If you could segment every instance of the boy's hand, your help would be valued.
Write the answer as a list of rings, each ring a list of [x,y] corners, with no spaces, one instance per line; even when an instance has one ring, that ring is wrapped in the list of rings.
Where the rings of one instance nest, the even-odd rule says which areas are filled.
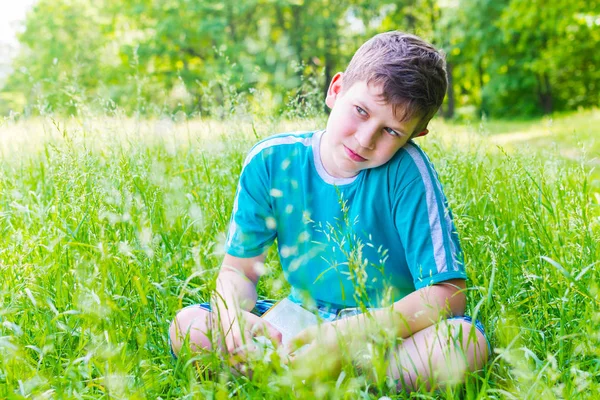
[[[266,321],[248,311],[240,310],[237,317],[234,321],[230,322],[222,319],[221,324],[225,337],[225,341],[227,353],[233,356],[231,361],[235,364],[242,362],[247,359],[248,354],[252,353],[257,351],[257,346],[253,338],[261,336],[267,337],[277,347],[281,346],[282,335],[279,331]]]
[[[308,379],[321,378],[321,379],[334,378],[338,375],[341,368],[342,354],[342,338],[335,325],[331,323],[325,323],[320,325],[308,327],[295,336],[286,346],[286,352],[288,356],[295,375],[302,380]]]

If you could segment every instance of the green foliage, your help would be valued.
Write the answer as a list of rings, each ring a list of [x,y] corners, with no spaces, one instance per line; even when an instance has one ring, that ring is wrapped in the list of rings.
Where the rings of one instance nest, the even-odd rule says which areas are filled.
[[[458,47],[462,60],[459,73],[476,78],[465,82],[464,93],[480,91],[480,113],[501,117],[522,116],[551,113],[555,111],[597,106],[600,100],[597,89],[599,76],[595,68],[590,66],[599,63],[598,53],[590,48],[597,48],[600,42],[598,19],[600,15],[600,6],[599,2],[559,1],[548,2],[515,0],[505,1],[476,1],[464,0],[460,12],[462,42]]]
[[[62,0],[57,2],[43,1],[38,3],[27,17],[25,33],[19,38],[22,45],[22,52],[15,61],[16,70],[10,78],[4,90],[10,92],[20,92],[21,98],[12,98],[6,94],[1,97],[18,111],[23,111],[23,107],[36,108],[40,114],[52,109],[62,110],[71,113],[90,99],[80,96],[88,88],[95,88],[99,83],[99,77],[94,71],[103,64],[100,57],[102,48],[106,40],[103,34],[103,22],[95,9],[84,1],[76,0]]]
[[[227,118],[232,112],[271,115],[307,108],[317,110],[324,107],[313,102],[316,93],[322,96],[333,73],[343,69],[358,46],[373,34],[390,29],[400,29],[421,35],[446,52],[451,83],[443,114],[451,118],[456,111],[476,109],[475,114],[498,117],[527,116],[598,106],[600,102],[600,73],[596,67],[600,62],[600,4],[596,1],[457,0],[453,1],[417,0],[392,1],[256,0],[215,2],[192,0],[102,0],[39,0],[28,15],[24,32],[20,35],[21,51],[0,95],[0,113],[23,113],[27,115],[42,115],[54,112],[69,115],[86,108],[90,112],[120,109],[128,114],[163,115],[181,111],[187,114]]]

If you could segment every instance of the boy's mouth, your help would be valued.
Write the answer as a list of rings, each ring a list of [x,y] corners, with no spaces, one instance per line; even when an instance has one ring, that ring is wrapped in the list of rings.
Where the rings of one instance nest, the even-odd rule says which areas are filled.
[[[368,160],[353,151],[344,145],[344,148],[347,155],[350,159],[356,162],[364,162]]]

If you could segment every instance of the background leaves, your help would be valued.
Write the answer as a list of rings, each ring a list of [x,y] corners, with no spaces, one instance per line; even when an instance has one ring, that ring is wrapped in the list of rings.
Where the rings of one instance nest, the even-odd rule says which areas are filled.
[[[596,67],[600,62],[600,7],[598,1],[448,0],[388,0],[331,2],[327,0],[254,0],[213,2],[202,0],[102,0],[39,0],[27,16],[25,31],[19,37],[22,47],[0,94],[0,112],[7,114],[11,111],[27,115],[57,112],[69,115],[81,112],[81,104],[91,111],[119,109],[129,114],[160,115],[182,111],[188,114],[226,118],[234,109],[268,115],[281,114],[289,103],[306,107],[309,113],[322,111],[321,96],[334,73],[343,69],[358,46],[375,33],[398,29],[422,35],[446,52],[452,84],[442,113],[445,117],[479,116],[510,117],[535,115],[599,105],[600,72]]]

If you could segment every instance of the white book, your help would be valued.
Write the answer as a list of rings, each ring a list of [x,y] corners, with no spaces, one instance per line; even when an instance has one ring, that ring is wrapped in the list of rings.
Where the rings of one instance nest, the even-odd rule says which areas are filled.
[[[286,344],[295,336],[305,328],[318,324],[319,320],[315,314],[286,298],[278,302],[261,317],[268,322],[274,327],[282,333],[282,344]]]

